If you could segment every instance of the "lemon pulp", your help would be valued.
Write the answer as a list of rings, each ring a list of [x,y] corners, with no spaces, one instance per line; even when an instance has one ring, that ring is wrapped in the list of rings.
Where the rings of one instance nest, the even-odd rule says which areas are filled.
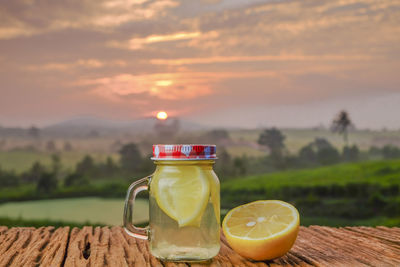
[[[158,205],[167,215],[178,222],[179,227],[188,226],[199,226],[202,215],[209,201],[210,195],[210,185],[209,180],[202,170],[196,166],[192,165],[172,166],[165,165],[158,169],[154,175],[154,179],[151,183],[152,190]]]
[[[275,200],[267,200],[263,201],[257,201],[244,205],[238,207],[230,211],[226,216],[222,225],[224,233],[230,246],[238,253],[243,256],[256,260],[263,260],[275,258],[284,255],[292,246],[296,239],[299,227],[299,214],[295,207],[286,202]]]

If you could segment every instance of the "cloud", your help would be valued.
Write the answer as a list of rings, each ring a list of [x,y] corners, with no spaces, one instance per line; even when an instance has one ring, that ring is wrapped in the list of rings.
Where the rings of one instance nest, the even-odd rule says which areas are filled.
[[[1,99],[2,115],[12,121],[13,107],[21,106],[21,94],[41,103],[30,105],[36,108],[49,107],[53,114],[86,112],[124,117],[127,112],[133,112],[138,116],[152,112],[154,106],[194,115],[206,110],[211,113],[234,109],[239,113],[246,108],[262,106],[288,106],[318,103],[347,101],[348,97],[375,96],[398,92],[400,60],[400,4],[398,0],[377,1],[373,0],[291,1],[198,0],[194,1],[160,0],[78,0],[50,1],[17,0],[5,2],[0,10],[0,65],[1,94],[8,98],[13,95],[12,101]],[[19,114],[47,114],[43,111],[32,112],[22,108]],[[54,99],[65,99],[69,97],[68,105],[55,104]],[[244,118],[255,125],[251,118]]]
[[[169,59],[154,59],[150,60],[150,64],[161,65],[181,65],[204,64],[225,63],[248,62],[278,61],[354,61],[366,61],[370,59],[370,56],[366,55],[339,55],[335,54],[331,55],[313,55],[291,54],[282,54],[280,55],[275,55],[253,56],[242,56],[220,57],[211,57],[191,58]]]
[[[140,5],[144,3],[148,2],[148,0],[109,0],[104,2],[103,1],[102,5],[107,8],[117,8],[115,7],[122,8],[130,8],[133,6]]]
[[[8,27],[4,27],[0,28],[0,39],[11,39],[15,37],[24,36],[29,36],[35,33],[36,31],[23,26],[22,27],[14,26],[6,26]]]
[[[129,50],[135,50],[144,48],[146,45],[156,43],[160,43],[174,41],[193,39],[200,37],[203,34],[199,32],[179,32],[175,33],[166,35],[152,35],[142,38],[133,38],[125,42],[112,41],[108,42],[108,45],[112,47],[131,49]]]
[[[197,74],[188,74],[166,73],[146,75],[134,75],[125,73],[109,77],[81,80],[75,83],[80,86],[94,86],[90,93],[115,101],[122,101],[127,97],[143,94],[159,99],[170,100],[190,99],[204,95],[207,95],[212,93],[209,83],[211,81],[204,82],[205,75]]]
[[[28,36],[72,28],[77,29],[87,28],[93,30],[108,30],[130,22],[146,20],[165,15],[166,10],[177,6],[178,2],[171,0],[150,1],[144,0],[126,0],[128,1],[114,0],[84,1],[71,0],[65,1],[42,1],[38,3],[31,1],[16,0],[3,5],[0,11],[1,22],[0,31],[0,39],[10,39],[22,36]]]
[[[107,66],[112,66],[123,67],[127,65],[126,61],[121,60],[117,60],[109,61],[108,62],[95,59],[80,59],[74,62],[64,63],[48,63],[40,65],[29,65],[24,68],[25,69],[31,71],[63,71],[76,69],[80,68],[93,69],[101,68]]]
[[[398,10],[400,3],[388,0],[387,4],[378,5],[376,1],[361,0],[359,1],[279,1],[250,5],[246,8],[236,9],[229,9],[222,12],[210,12],[193,18],[187,19],[186,23],[203,31],[215,31],[219,33],[218,38],[206,40],[196,40],[191,43],[192,47],[200,51],[206,51],[218,56],[230,54],[241,55],[251,55],[278,54],[284,51],[288,53],[319,54],[367,54],[371,56],[376,56],[376,52],[371,51],[371,43],[379,43],[386,42],[391,44],[390,48],[394,48],[395,42],[399,40],[398,36],[400,23]]]

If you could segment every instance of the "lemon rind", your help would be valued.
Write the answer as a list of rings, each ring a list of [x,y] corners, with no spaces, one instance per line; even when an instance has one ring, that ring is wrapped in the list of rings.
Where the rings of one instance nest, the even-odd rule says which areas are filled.
[[[227,215],[225,217],[222,224],[224,229],[231,237],[240,239],[245,240],[265,240],[274,239],[275,237],[282,236],[283,234],[295,229],[296,226],[299,225],[300,217],[298,212],[296,208],[292,205],[286,202],[278,200],[259,200],[257,201],[256,201],[239,206],[229,211]],[[289,208],[292,212],[294,219],[291,223],[287,225],[287,227],[282,230],[267,237],[261,238],[252,238],[241,236],[236,235],[231,233],[229,230],[229,228],[226,224],[227,221],[235,211],[238,211],[243,208],[247,206],[252,205],[259,202],[266,203],[278,203]]]

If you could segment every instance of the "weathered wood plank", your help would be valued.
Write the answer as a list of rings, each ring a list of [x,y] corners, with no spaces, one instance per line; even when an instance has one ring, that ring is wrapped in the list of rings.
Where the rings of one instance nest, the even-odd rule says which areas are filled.
[[[148,246],[146,241],[129,237],[120,227],[116,227],[110,228],[106,227],[100,228],[84,227],[82,230],[74,228],[71,233],[70,242],[67,253],[67,257],[65,263],[65,267],[86,266],[163,266],[161,262],[151,255],[148,250]]]
[[[385,243],[378,239],[371,239],[371,237],[363,234],[352,232],[342,228],[334,228],[317,226],[313,226],[308,228],[304,228],[303,232],[308,233],[314,237],[319,239],[319,242],[314,242],[321,254],[320,261],[325,260],[329,260],[330,267],[334,263],[340,266],[400,266],[400,260],[398,256],[400,255],[400,250],[397,249]],[[321,256],[325,254],[325,258]]]
[[[205,263],[183,263],[161,262],[151,255],[146,241],[130,238],[120,227],[106,228],[97,228],[73,229],[65,266],[154,266],[181,267],[192,266],[196,267],[207,266],[229,266],[280,267],[299,266],[303,267],[310,266],[400,266],[400,262],[398,258],[400,254],[396,246],[398,238],[397,234],[398,228],[365,228],[361,227],[335,228],[313,226],[308,228],[301,227],[297,241],[291,251],[281,258],[264,262],[253,262],[242,257],[230,249],[224,236],[221,237],[221,251],[212,261]],[[89,242],[91,252],[88,258],[83,257],[83,251]]]
[[[345,227],[344,229],[354,232],[357,232],[363,234],[363,235],[372,237],[376,239],[379,239],[383,241],[387,241],[399,246],[400,248],[400,228],[384,228],[380,227],[378,228],[366,227],[360,226],[362,227]]]
[[[99,228],[85,227],[81,229],[73,228],[70,233],[68,228],[41,227],[37,229],[33,228],[9,228],[0,226],[0,267],[7,266],[66,266],[70,267],[85,266],[137,266],[196,267],[213,266],[234,267],[238,266],[263,267],[285,267],[294,266],[298,267],[321,266],[400,266],[400,228],[376,227],[354,227],[334,228],[317,226],[301,227],[297,241],[291,250],[285,256],[271,261],[257,262],[245,259],[230,249],[223,234],[221,238],[221,249],[219,254],[209,262],[201,263],[183,263],[161,262],[150,254],[147,241],[135,239],[127,235],[121,227],[107,227]]]
[[[8,227],[4,226],[0,226],[0,234],[1,234],[8,230]]]
[[[37,229],[33,228],[12,228],[5,231],[0,230],[0,266],[27,266],[61,266],[63,262],[67,245],[69,229],[68,227],[55,229],[52,227],[42,227]]]

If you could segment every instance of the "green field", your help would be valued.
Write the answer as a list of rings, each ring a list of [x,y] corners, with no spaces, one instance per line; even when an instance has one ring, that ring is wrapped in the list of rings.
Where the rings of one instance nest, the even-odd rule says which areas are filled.
[[[151,144],[159,142],[159,140],[152,136],[147,135],[145,136],[138,136],[124,137],[112,136],[97,138],[90,138],[86,137],[63,139],[44,139],[39,142],[28,138],[16,137],[7,138],[7,145],[0,150],[0,168],[9,170],[13,170],[19,173],[25,171],[30,168],[36,160],[46,165],[51,164],[51,157],[52,153],[46,152],[45,145],[47,141],[51,140],[55,142],[57,149],[56,153],[61,157],[62,164],[65,169],[71,169],[88,153],[98,162],[104,161],[108,155],[118,161],[118,147],[113,146],[117,140],[121,145],[131,142],[138,143],[143,156],[147,155],[152,151]],[[321,137],[326,139],[340,150],[343,148],[343,137],[324,128],[316,129],[309,128],[307,129],[280,129],[286,137],[285,142],[286,147],[290,153],[295,154],[302,147],[313,141],[317,137]],[[225,146],[228,152],[233,156],[240,156],[244,155],[256,157],[267,155],[267,150],[258,148],[257,141],[262,129],[230,129],[228,132],[231,140],[220,146]],[[349,134],[349,144],[355,144],[362,150],[367,151],[372,145],[379,146],[390,144],[400,146],[400,131],[353,130]],[[198,136],[192,133],[182,133],[175,141],[171,140],[172,143],[182,142],[183,139],[187,143],[198,143]],[[73,150],[68,152],[62,151],[62,144],[67,141],[72,145]],[[36,149],[28,149],[33,146]]]
[[[11,218],[13,219],[20,218],[24,220],[38,220],[63,221],[83,224],[88,223],[94,224],[95,223],[107,225],[122,225],[122,218],[123,214],[124,200],[120,199],[105,199],[93,197],[85,198],[61,199],[18,202],[12,202],[0,205],[0,218]],[[143,199],[137,199],[135,205],[135,210],[133,218],[135,223],[142,223],[148,221],[148,201]]]
[[[400,160],[387,160],[340,164],[311,169],[293,170],[239,178],[226,181],[221,184],[221,206],[223,215],[233,207],[256,200],[269,199],[280,199],[294,204],[300,212],[302,225],[309,225],[313,224],[334,226],[357,225],[375,225],[400,226]],[[19,202],[10,202],[0,205],[0,218],[22,219],[17,222],[4,222],[8,225],[15,223],[26,225],[23,221],[44,220],[51,222],[59,222],[87,224],[120,225],[122,220],[123,204],[123,199],[107,199],[92,197],[85,198],[57,199]],[[113,180],[116,184],[110,184],[103,181],[97,181],[94,185],[76,188],[61,188],[52,195],[46,195],[47,198],[52,198],[90,195],[94,196],[123,197],[129,185],[127,181],[122,181]],[[1,195],[11,194],[8,199],[33,199],[44,196],[35,194],[35,188],[27,185],[14,192],[4,189]],[[134,218],[137,223],[143,222],[148,219],[148,205],[146,200],[139,200]]]
[[[263,188],[266,189],[276,189],[288,186],[297,186],[302,187],[336,185],[345,185],[351,183],[368,183],[379,184],[383,186],[387,186],[395,184],[400,185],[400,160],[388,160],[386,161],[372,161],[356,163],[345,163],[331,166],[299,170],[293,170],[253,176],[228,181],[222,184],[221,189],[243,189],[250,190]]]
[[[20,173],[29,169],[35,162],[39,162],[45,166],[50,166],[52,154],[51,153],[36,151],[29,151],[17,150],[15,151],[0,151],[0,168],[8,170],[13,170]],[[72,152],[66,152],[58,153],[64,170],[70,170],[74,169],[77,163],[88,153],[84,151],[74,151]],[[114,159],[118,159],[116,154],[96,153],[93,152],[88,154],[90,154],[96,162],[104,162],[109,155]]]
[[[301,215],[301,225],[309,225],[313,224],[333,226],[360,225],[374,225],[400,226],[400,160],[391,160],[389,161],[375,161],[341,164],[311,169],[295,170],[245,177],[228,181],[221,184],[221,203],[222,207],[229,209],[242,204],[261,199],[280,199],[291,203],[297,207]]]
[[[331,143],[338,148],[342,148],[344,144],[342,136],[332,132],[328,129],[308,128],[301,129],[291,128],[284,128],[280,131],[286,136],[285,143],[286,146],[291,153],[296,153],[302,147],[312,141],[317,137],[321,137],[326,139]],[[381,146],[387,144],[400,145],[400,131],[392,130],[381,131],[373,130],[352,130],[349,134],[349,144],[355,144],[362,150],[368,150],[370,146],[374,145],[377,146]],[[229,131],[231,138],[236,141],[242,141],[256,143],[262,130],[251,129],[253,130],[233,130]],[[252,151],[257,155],[260,151],[250,147],[246,153],[249,156],[253,156]]]

